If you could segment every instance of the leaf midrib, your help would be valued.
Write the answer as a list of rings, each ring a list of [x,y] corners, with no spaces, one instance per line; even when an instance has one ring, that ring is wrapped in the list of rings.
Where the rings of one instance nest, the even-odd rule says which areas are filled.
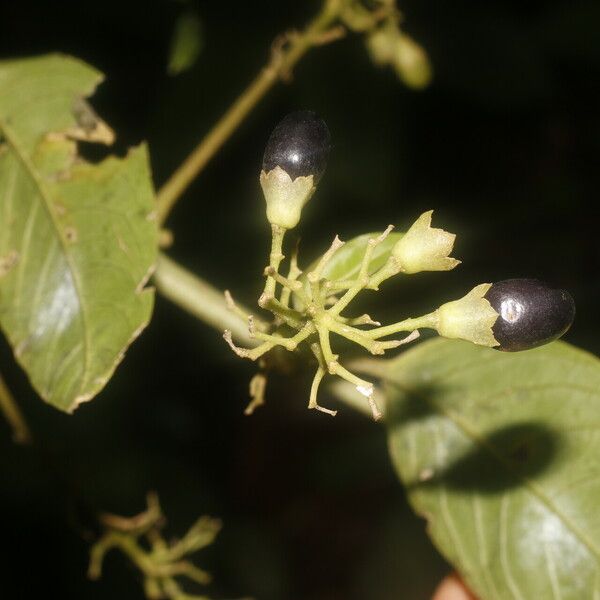
[[[57,217],[53,209],[50,196],[43,183],[39,177],[35,168],[26,153],[20,146],[15,135],[5,121],[0,118],[0,128],[6,141],[11,148],[38,190],[38,197],[42,198],[42,203],[49,216],[62,250],[66,262],[70,271],[80,310],[78,311],[83,331],[83,349],[84,361],[83,370],[78,391],[75,397],[74,404],[81,393],[88,375],[90,359],[89,350],[91,346],[89,338],[89,334],[80,281],[77,270],[68,250],[68,244],[59,225]]]
[[[489,453],[506,471],[510,475],[520,482],[541,502],[560,519],[578,540],[586,547],[600,564],[600,552],[589,538],[559,509],[533,481],[515,472],[510,463],[494,450],[494,446],[486,442],[467,421],[454,412],[446,410],[434,401],[412,389],[406,387],[394,380],[392,385],[398,388],[409,397],[425,402],[433,409],[453,423],[459,430],[475,444]],[[519,389],[518,387],[510,389]]]

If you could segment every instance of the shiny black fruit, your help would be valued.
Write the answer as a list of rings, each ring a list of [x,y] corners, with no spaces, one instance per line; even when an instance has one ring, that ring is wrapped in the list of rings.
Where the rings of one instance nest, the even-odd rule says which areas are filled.
[[[497,349],[507,351],[517,351],[530,349],[557,339],[567,331],[573,322],[575,314],[575,304],[570,294],[564,290],[551,288],[548,284],[534,279],[509,279],[493,284],[485,296],[499,316],[492,329],[495,338],[500,344]]]
[[[326,123],[312,111],[297,111],[289,114],[280,121],[271,134],[267,143],[263,159],[263,171],[268,172],[278,166],[288,173],[293,181],[296,177],[313,175],[315,185],[322,175],[326,166],[330,148],[330,135]]]

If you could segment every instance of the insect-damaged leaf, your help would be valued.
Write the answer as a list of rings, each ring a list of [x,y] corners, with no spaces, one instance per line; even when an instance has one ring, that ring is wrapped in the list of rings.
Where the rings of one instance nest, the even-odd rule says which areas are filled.
[[[36,390],[46,401],[68,412],[100,391],[107,382],[128,346],[149,321],[153,304],[153,291],[144,288],[156,259],[157,229],[153,214],[154,198],[146,147],[133,148],[125,158],[110,157],[98,164],[88,164],[77,155],[77,140],[112,143],[113,133],[84,102],[102,79],[101,73],[78,61],[58,54],[38,58],[0,62],[0,324]]]
[[[578,600],[600,596],[600,460],[600,360],[561,341],[522,353],[503,353],[462,342],[434,339],[383,365],[390,451],[397,472],[408,489],[409,498],[416,511],[427,519],[429,532],[438,549],[462,574],[480,600],[516,600],[547,599]]]

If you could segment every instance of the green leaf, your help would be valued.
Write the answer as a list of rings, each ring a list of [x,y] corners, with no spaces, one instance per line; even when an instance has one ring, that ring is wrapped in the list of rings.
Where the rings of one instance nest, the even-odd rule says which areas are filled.
[[[369,239],[378,236],[381,232],[377,233],[367,233],[354,238],[345,243],[334,255],[324,268],[322,273],[323,277],[332,280],[350,280],[357,277],[366,248]],[[382,243],[375,247],[372,256],[369,274],[373,273],[382,267],[390,256],[392,248],[404,234],[399,232],[392,232]],[[317,265],[317,260],[304,272],[309,272]]]
[[[68,412],[98,393],[107,382],[131,342],[149,322],[153,305],[153,292],[144,287],[152,271],[157,255],[157,228],[154,215],[154,197],[146,147],[131,150],[125,158],[110,157],[97,164],[89,164],[77,155],[77,140],[111,143],[114,135],[84,101],[101,81],[101,74],[79,61],[58,54],[38,58],[0,62],[0,324],[36,390],[48,403]]]
[[[171,42],[167,71],[169,75],[177,75],[189,69],[195,64],[202,49],[202,24],[198,15],[194,10],[190,10],[181,14],[176,21]]]
[[[346,242],[333,256],[325,266],[322,272],[322,277],[332,281],[351,280],[357,277],[360,269],[361,262],[366,250],[368,240],[382,234],[375,232],[360,235]],[[390,255],[393,247],[404,234],[400,232],[391,232],[383,242],[374,248],[371,259],[369,275],[383,267]],[[316,259],[309,267],[305,269],[300,279],[305,280],[307,274],[317,266],[319,259]],[[296,308],[300,307],[302,303],[295,295],[293,301]]]
[[[390,450],[397,472],[407,488],[412,507],[428,521],[428,531],[439,550],[461,572],[472,589],[481,600],[584,599],[600,595],[600,513],[598,506],[600,487],[600,360],[561,341],[531,351],[509,354],[454,341],[435,338],[389,362],[384,370]]]

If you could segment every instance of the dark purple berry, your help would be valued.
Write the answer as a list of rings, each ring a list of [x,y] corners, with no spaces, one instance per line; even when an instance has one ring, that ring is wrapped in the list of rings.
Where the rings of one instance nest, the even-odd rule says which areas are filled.
[[[327,162],[330,146],[330,135],[326,123],[312,111],[297,111],[289,114],[280,121],[271,134],[267,143],[263,159],[263,171],[268,172],[278,166],[288,173],[293,181],[296,177],[313,175],[315,185],[324,172]]]
[[[575,304],[570,294],[564,290],[552,288],[545,283],[534,279],[509,279],[493,284],[485,296],[499,316],[492,329],[495,338],[499,343],[498,350],[509,351],[518,351],[530,349],[558,339],[570,328],[575,316]]]

